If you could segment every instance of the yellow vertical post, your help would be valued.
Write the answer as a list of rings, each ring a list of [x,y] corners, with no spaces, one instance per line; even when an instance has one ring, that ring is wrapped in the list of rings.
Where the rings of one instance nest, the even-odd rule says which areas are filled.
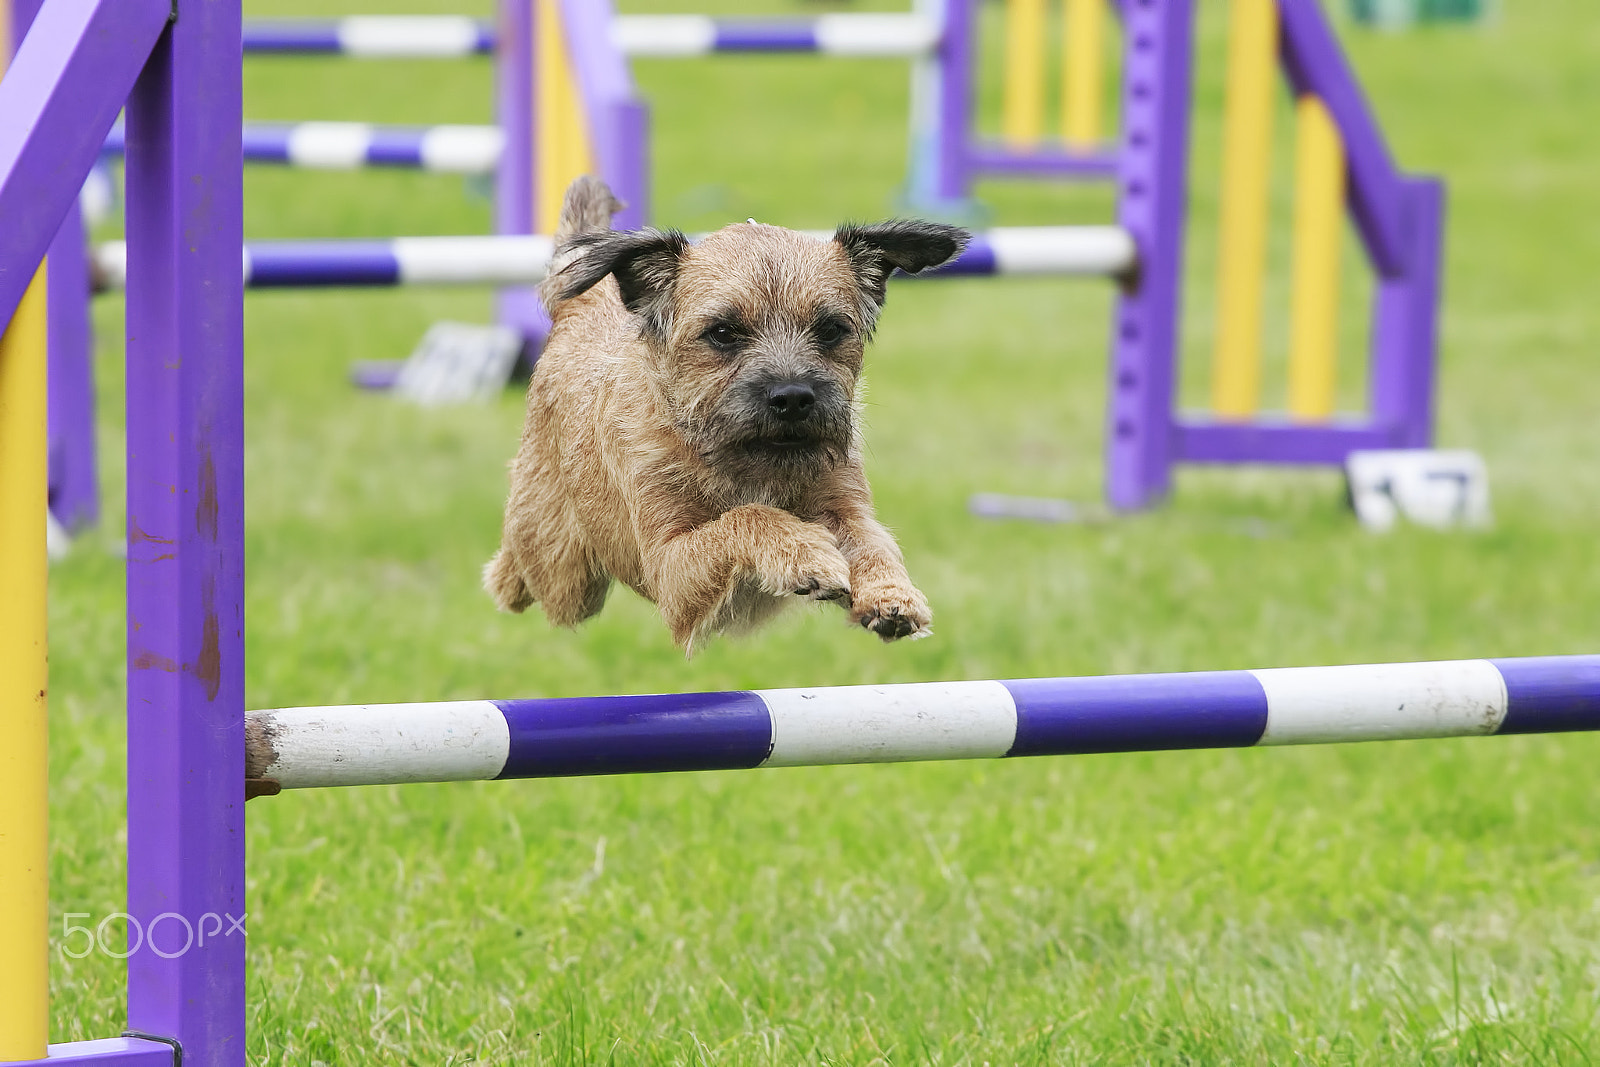
[[[1345,156],[1339,132],[1325,104],[1309,94],[1297,102],[1293,273],[1292,278],[1288,407],[1291,418],[1302,421],[1327,421],[1334,412],[1337,361],[1338,293],[1345,182]]]
[[[580,95],[567,48],[558,0],[537,0],[537,99],[535,133],[537,140],[537,201],[535,213],[536,231],[549,234],[555,231],[565,190],[572,180],[593,169],[592,154]]]
[[[1006,0],[1004,10],[1005,21],[1001,127],[1002,139],[1012,147],[1027,147],[1039,143],[1043,133],[1046,0]]]
[[[1103,100],[1104,13],[1108,0],[1065,0],[1063,15],[1063,32],[1062,137],[1067,147],[1086,150],[1100,143]]]
[[[0,341],[0,738],[0,901],[0,1061],[37,1059],[46,1056],[48,1016],[47,748],[46,708],[47,673],[46,612],[47,571],[46,314],[45,271],[42,265]]]
[[[1217,418],[1238,419],[1252,415],[1259,405],[1263,290],[1267,242],[1272,106],[1278,32],[1276,0],[1231,0],[1223,143],[1223,169],[1219,234],[1218,306],[1212,373],[1212,403]]]

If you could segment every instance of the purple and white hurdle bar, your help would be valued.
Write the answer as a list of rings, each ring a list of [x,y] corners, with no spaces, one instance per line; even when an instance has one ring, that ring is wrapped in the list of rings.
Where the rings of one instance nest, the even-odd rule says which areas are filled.
[[[254,712],[247,716],[246,772],[259,792],[316,787],[823,765],[1311,744],[1600,730],[1600,655],[1120,676],[951,682],[660,695],[306,707]]]
[[[552,251],[551,239],[541,236],[487,235],[463,237],[419,237],[372,241],[361,240],[253,242],[245,245],[242,274],[247,288],[334,288],[430,285],[534,285],[545,277]],[[1109,226],[996,228],[977,234],[960,257],[948,265],[919,277],[1030,275],[1121,276],[1136,268],[1136,247],[1126,231]],[[110,290],[126,285],[127,251],[124,241],[104,243],[94,251],[93,262],[97,283]],[[818,232],[811,235],[822,241],[832,235]]]
[[[243,159],[248,162],[282,164],[301,168],[342,170],[366,167],[394,167],[445,173],[494,175],[505,150],[505,136],[497,126],[447,124],[429,127],[384,126],[363,123],[318,121],[297,123],[249,123],[242,128]],[[104,151],[109,155],[122,155],[125,142],[125,129],[120,123],[105,140]]]
[[[626,55],[641,57],[686,57],[720,53],[803,52],[862,57],[914,57],[932,53],[942,34],[938,20],[918,14],[878,13],[834,13],[807,19],[743,19],[690,15],[652,15],[618,16],[611,21],[612,42]],[[354,16],[332,20],[247,20],[243,25],[243,46],[245,54],[329,54],[360,58],[453,58],[493,52],[498,44],[493,25],[458,16]]]

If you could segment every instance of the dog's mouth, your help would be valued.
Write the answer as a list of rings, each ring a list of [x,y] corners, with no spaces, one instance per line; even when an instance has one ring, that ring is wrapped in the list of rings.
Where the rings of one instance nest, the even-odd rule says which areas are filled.
[[[821,449],[826,443],[821,435],[801,433],[767,434],[745,438],[737,443],[742,451],[757,453],[794,454]]]

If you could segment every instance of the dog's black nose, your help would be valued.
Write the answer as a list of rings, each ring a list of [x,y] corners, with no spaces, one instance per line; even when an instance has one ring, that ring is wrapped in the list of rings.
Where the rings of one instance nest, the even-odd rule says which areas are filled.
[[[767,398],[769,409],[778,419],[786,421],[799,421],[810,415],[815,405],[816,397],[811,386],[801,383],[791,383],[773,387],[769,390]]]

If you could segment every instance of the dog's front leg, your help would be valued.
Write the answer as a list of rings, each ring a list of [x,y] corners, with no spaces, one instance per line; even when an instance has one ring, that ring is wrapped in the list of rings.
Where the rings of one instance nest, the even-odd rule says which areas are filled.
[[[850,595],[851,569],[830,530],[777,508],[756,504],[736,506],[715,519],[648,546],[644,563],[650,576],[657,603],[678,644],[691,652],[698,640],[714,630],[741,583],[751,582],[773,597],[799,596],[819,600],[844,599]]]
[[[905,567],[902,554],[892,535],[873,516],[869,510],[842,508],[830,513],[823,521],[835,535],[841,550],[850,565],[851,590],[850,611],[852,620],[888,642],[903,638],[919,638],[931,635],[932,611],[926,599],[913,583]]]

